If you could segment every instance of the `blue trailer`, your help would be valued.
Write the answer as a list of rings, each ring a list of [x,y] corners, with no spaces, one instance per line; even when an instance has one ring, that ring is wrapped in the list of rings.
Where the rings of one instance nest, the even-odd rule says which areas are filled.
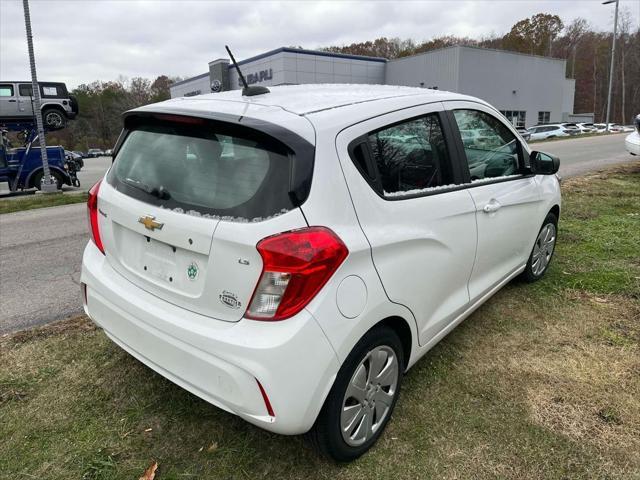
[[[7,182],[11,192],[33,188],[40,189],[43,173],[41,153],[37,140],[37,131],[34,123],[28,122],[10,123],[0,126],[2,140],[0,144],[0,182]],[[65,157],[65,150],[60,146],[47,147],[47,156],[51,175],[57,184],[57,188],[61,189],[63,185],[67,185],[79,187],[80,183],[76,174],[79,167],[72,161],[68,161]],[[15,148],[11,148],[6,135],[8,131],[20,132],[24,135],[25,145]]]

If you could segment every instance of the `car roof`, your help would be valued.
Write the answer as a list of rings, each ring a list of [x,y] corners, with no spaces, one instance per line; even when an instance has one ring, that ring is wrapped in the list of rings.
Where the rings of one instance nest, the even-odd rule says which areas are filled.
[[[277,106],[298,115],[307,115],[330,109],[339,108],[357,104],[410,96],[424,96],[441,97],[445,96],[456,99],[466,96],[454,93],[428,89],[412,87],[386,85],[352,84],[305,84],[303,85],[293,85],[269,87],[270,93],[251,97],[242,96],[241,90],[235,90],[219,93],[201,95],[188,98],[194,101],[232,101],[273,106]]]
[[[253,96],[243,96],[240,90],[186,97],[177,98],[139,108],[132,111],[154,111],[201,114],[217,112],[256,118],[277,123],[281,120],[283,111],[317,127],[348,125],[395,110],[421,104],[451,100],[468,100],[485,103],[472,97],[450,92],[422,88],[385,85],[331,84],[305,84],[269,87],[270,93]]]

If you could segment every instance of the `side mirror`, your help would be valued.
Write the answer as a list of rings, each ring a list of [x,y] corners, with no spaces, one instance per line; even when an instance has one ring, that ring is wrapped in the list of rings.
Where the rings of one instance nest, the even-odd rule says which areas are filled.
[[[537,175],[552,175],[558,172],[560,165],[560,160],[557,156],[537,151],[533,151],[530,155],[530,168],[531,172]]]

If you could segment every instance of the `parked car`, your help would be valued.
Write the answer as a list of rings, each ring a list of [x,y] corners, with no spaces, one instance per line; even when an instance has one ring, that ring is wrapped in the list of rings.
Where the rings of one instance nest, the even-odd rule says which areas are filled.
[[[582,133],[582,132],[579,126],[575,123],[570,123],[566,122],[564,123],[560,123],[559,125],[563,127],[571,134],[578,134]]]
[[[558,124],[552,125],[540,125],[528,128],[528,130],[530,133],[530,141],[537,140],[550,139],[560,137],[565,137],[577,134],[577,131],[574,129],[569,129],[562,126]]]
[[[595,128],[593,123],[586,123],[582,122],[576,124],[582,133],[594,133],[596,132],[596,128]]]
[[[596,128],[597,133],[602,133],[607,131],[606,126],[607,128],[607,123],[595,123],[593,128]],[[621,132],[623,128],[619,125],[613,123],[609,123],[609,132],[616,133]]]
[[[87,158],[87,154],[86,152],[78,151],[74,151],[72,152],[78,155],[82,157],[80,158]]]
[[[529,141],[531,136],[531,134],[528,129],[521,127],[516,127],[516,130],[525,141]]]
[[[104,156],[104,152],[100,149],[94,148],[88,150],[87,155],[88,158],[94,158],[102,156]]]
[[[113,151],[112,149],[108,149],[104,151],[104,155],[107,156],[113,156]]]
[[[557,158],[532,150],[493,106],[472,97],[437,90],[379,85],[300,85],[275,87],[256,98],[232,91],[149,105],[127,112],[112,168],[89,192],[88,209],[91,238],[84,252],[81,277],[84,310],[122,349],[183,388],[261,428],[282,434],[308,433],[320,450],[338,460],[352,460],[367,451],[381,435],[397,403],[404,373],[460,322],[517,275],[530,282],[543,278],[554,251],[561,202]],[[459,131],[481,131],[482,142],[464,143]]]
[[[76,98],[69,94],[65,84],[57,82],[39,82],[43,123],[47,130],[56,130],[64,128],[69,120],[74,119],[78,113],[78,104]],[[33,103],[33,89],[30,81],[0,81],[0,123],[18,122],[22,121],[31,122],[34,116]]]
[[[633,155],[640,155],[640,114],[635,117],[634,125],[635,131],[627,136],[625,139],[625,146],[628,152]]]

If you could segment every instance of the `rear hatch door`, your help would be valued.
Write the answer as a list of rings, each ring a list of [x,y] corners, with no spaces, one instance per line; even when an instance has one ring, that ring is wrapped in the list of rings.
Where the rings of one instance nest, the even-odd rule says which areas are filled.
[[[288,136],[287,144],[263,132],[230,123],[179,116],[143,116],[129,124],[113,165],[101,187],[98,202],[100,232],[108,261],[127,281],[167,301],[191,311],[226,321],[239,321],[246,310],[262,270],[262,260],[255,246],[261,239],[274,234],[306,226],[305,219],[290,191],[296,187],[294,162],[314,160],[302,157],[312,154],[313,148],[308,144],[298,153],[289,145],[300,146]]]

